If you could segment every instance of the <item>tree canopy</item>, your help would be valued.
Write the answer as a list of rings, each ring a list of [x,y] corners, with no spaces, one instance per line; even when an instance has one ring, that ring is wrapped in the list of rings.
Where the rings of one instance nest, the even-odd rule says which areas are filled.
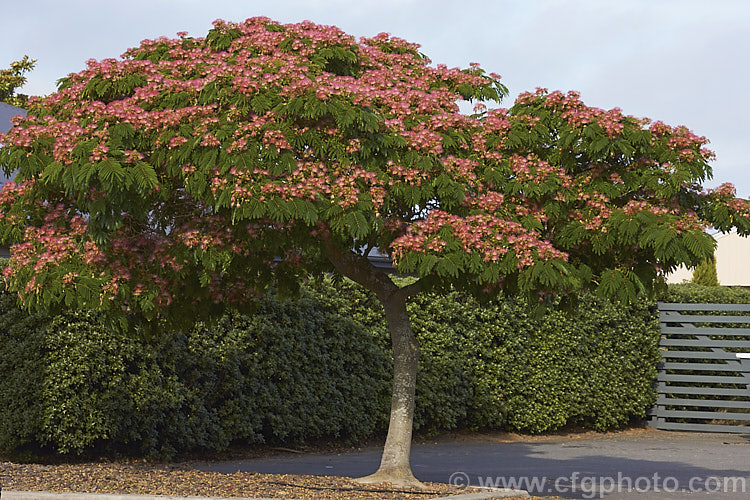
[[[14,106],[24,108],[28,100],[28,96],[24,94],[18,94],[17,90],[23,86],[27,80],[24,74],[33,69],[36,63],[36,59],[31,59],[25,55],[21,60],[12,62],[9,69],[0,69],[0,102],[5,102]]]
[[[576,93],[538,91],[521,95],[510,109],[486,109],[482,101],[497,101],[506,93],[498,77],[474,65],[464,70],[432,66],[416,45],[385,34],[358,41],[335,28],[308,23],[281,25],[263,17],[240,23],[217,22],[205,38],[149,39],[119,59],[91,60],[85,70],[62,79],[57,94],[29,101],[29,115],[4,136],[0,162],[8,171],[19,170],[18,185],[7,188],[2,199],[6,237],[18,241],[5,279],[27,304],[45,307],[58,303],[141,313],[150,318],[168,315],[171,309],[215,302],[242,302],[274,278],[292,284],[309,272],[326,268],[325,243],[343,250],[378,250],[392,256],[399,271],[481,289],[547,289],[553,292],[592,286],[604,294],[626,298],[648,288],[656,275],[681,263],[695,264],[711,253],[711,241],[703,232],[707,219],[722,228],[738,222],[746,231],[747,203],[733,198],[730,186],[706,194],[699,185],[710,175],[708,142],[685,129],[585,106]],[[473,116],[460,114],[457,100],[479,100]]]

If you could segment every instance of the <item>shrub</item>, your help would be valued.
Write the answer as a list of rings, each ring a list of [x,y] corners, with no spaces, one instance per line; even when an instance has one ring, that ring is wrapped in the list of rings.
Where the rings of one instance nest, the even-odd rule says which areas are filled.
[[[601,430],[624,426],[633,419],[642,418],[655,399],[652,384],[657,372],[659,329],[652,303],[647,301],[626,308],[585,294],[577,311],[573,315],[553,310],[540,319],[531,316],[528,306],[517,300],[501,300],[481,305],[472,298],[455,292],[444,294],[423,294],[412,299],[408,307],[421,348],[420,369],[417,383],[416,428],[431,431],[464,427],[520,430],[526,432],[545,432],[570,424]],[[382,312],[373,297],[351,282],[336,284],[325,281],[312,284],[324,306],[356,320],[372,333],[381,346],[387,347],[387,333]]]
[[[585,295],[576,314],[553,311],[538,319],[530,316],[529,308],[521,301],[502,301],[482,307],[467,298],[464,307],[472,316],[473,327],[465,329],[460,338],[466,359],[470,361],[475,403],[467,409],[467,424],[473,427],[501,427],[533,433],[552,430],[571,424],[602,430],[625,425],[634,417],[642,417],[653,402],[652,381],[656,373],[658,330],[646,306],[627,309]]]
[[[684,283],[669,285],[667,296],[662,299],[666,302],[681,303],[707,303],[711,304],[726,303],[733,304],[750,303],[750,290],[742,287],[714,286],[706,286],[694,283]]]
[[[12,450],[24,447],[36,441],[42,417],[41,388],[47,374],[44,368],[44,338],[43,334],[46,318],[41,315],[30,315],[23,312],[17,307],[15,297],[5,293],[0,293],[0,403],[0,450]]]
[[[351,282],[328,279],[311,282],[293,302],[270,295],[259,300],[253,315],[228,314],[213,324],[201,324],[189,332],[144,339],[110,334],[96,317],[79,314],[50,318],[22,313],[10,296],[0,293],[0,369],[8,375],[0,379],[0,449],[10,451],[41,445],[60,453],[105,452],[168,457],[179,451],[224,449],[233,442],[294,444],[317,438],[363,439],[386,429],[392,378],[390,344],[381,306],[372,295]],[[643,415],[653,402],[652,383],[658,358],[658,329],[649,302],[626,308],[585,295],[575,315],[553,310],[540,318],[532,317],[527,306],[519,300],[501,300],[481,305],[466,295],[452,292],[417,296],[407,306],[421,346],[415,426],[425,432],[462,428],[506,429],[537,433],[574,425],[601,430],[620,427]]]
[[[370,335],[350,319],[334,316],[316,307],[316,301],[307,293],[298,302],[280,301],[271,296],[260,300],[255,316],[227,315],[210,328],[204,324],[186,334],[150,339],[137,339],[108,334],[95,318],[82,315],[60,316],[48,321],[21,313],[8,295],[2,295],[0,318],[0,367],[11,376],[0,379],[0,444],[2,451],[13,451],[30,444],[43,444],[60,453],[79,453],[88,449],[168,457],[177,451],[225,449],[232,441],[294,443],[327,436],[360,441],[383,427],[383,409],[388,398],[387,357],[372,341]]]
[[[697,265],[693,273],[691,281],[693,283],[706,286],[719,286],[719,284],[715,257],[711,257]]]

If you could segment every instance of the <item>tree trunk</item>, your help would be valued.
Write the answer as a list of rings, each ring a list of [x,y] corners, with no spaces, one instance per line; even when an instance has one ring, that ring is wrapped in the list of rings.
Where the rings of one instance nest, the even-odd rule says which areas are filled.
[[[379,469],[372,475],[357,480],[361,483],[378,483],[387,482],[399,487],[425,487],[413,475],[410,464],[410,453],[415,402],[415,393],[419,353],[419,346],[415,335],[411,327],[406,307],[406,297],[397,293],[382,301],[392,342],[394,370],[389,428]]]
[[[398,487],[408,487],[425,488],[423,484],[415,478],[411,470],[410,459],[416,382],[419,354],[419,346],[411,326],[406,307],[406,301],[408,297],[423,290],[424,282],[420,280],[405,287],[399,288],[386,273],[372,266],[366,257],[343,249],[330,241],[325,241],[324,247],[330,261],[339,272],[373,292],[378,297],[384,308],[393,348],[394,374],[389,428],[379,469],[372,475],[357,480],[369,484],[386,482]]]

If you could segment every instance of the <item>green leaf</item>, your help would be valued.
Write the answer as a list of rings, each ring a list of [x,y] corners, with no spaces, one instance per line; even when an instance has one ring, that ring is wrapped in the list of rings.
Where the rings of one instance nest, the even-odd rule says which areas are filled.
[[[408,252],[401,258],[397,262],[397,269],[401,272],[405,274],[409,274],[414,272],[418,265],[420,259],[420,255],[415,252]]]
[[[41,181],[49,186],[58,182],[65,167],[59,162],[55,161],[47,165],[42,174]]]
[[[122,141],[128,139],[132,139],[135,135],[135,130],[132,124],[127,122],[118,122],[109,127],[110,137],[118,141]]]
[[[430,254],[426,254],[421,257],[419,263],[418,270],[419,276],[425,276],[429,274],[435,266],[438,261],[438,257],[434,255]]]
[[[439,276],[457,278],[461,269],[461,262],[462,258],[459,254],[453,253],[440,258],[437,262],[435,269]]]
[[[84,189],[88,187],[91,179],[98,169],[92,164],[88,163],[84,163],[80,168],[74,177],[74,181],[76,188],[84,188]]]
[[[347,213],[344,217],[344,224],[351,236],[355,238],[363,238],[368,235],[370,231],[370,227],[368,222],[364,215],[358,211]]]
[[[295,209],[294,217],[304,220],[306,224],[311,225],[318,221],[318,215],[317,210],[313,204],[308,201],[304,200],[294,199],[292,202]]]
[[[151,165],[139,160],[133,168],[135,183],[143,190],[150,189],[158,185],[158,178],[155,170]]]
[[[119,190],[120,185],[124,184],[126,177],[125,171],[119,162],[111,158],[100,161],[97,165],[99,177],[102,183],[106,191]]]

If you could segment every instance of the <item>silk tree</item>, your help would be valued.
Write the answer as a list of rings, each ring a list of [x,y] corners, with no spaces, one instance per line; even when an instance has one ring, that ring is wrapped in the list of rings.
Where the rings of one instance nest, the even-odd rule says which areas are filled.
[[[1,194],[3,236],[14,245],[5,283],[29,309],[79,308],[102,311],[123,329],[182,328],[191,321],[249,304],[272,283],[291,291],[311,275],[338,272],[372,291],[383,305],[393,344],[394,376],[390,424],[379,471],[362,481],[418,486],[409,464],[419,346],[405,310],[409,296],[455,286],[479,295],[524,294],[533,305],[557,296],[570,303],[582,289],[626,301],[652,292],[661,275],[681,264],[696,264],[713,253],[713,240],[704,231],[708,225],[748,233],[749,202],[735,198],[731,185],[707,192],[700,185],[712,174],[707,141],[688,130],[586,106],[575,93],[538,91],[522,94],[508,110],[497,106],[507,92],[497,75],[473,64],[464,69],[433,66],[417,45],[385,34],[357,40],[334,27],[305,23],[283,25],[262,17],[239,23],[216,21],[207,36],[148,39],[118,59],[90,60],[86,69],[62,79],[56,94],[29,101],[29,115],[1,138],[0,164],[19,175]],[[375,250],[392,258],[396,271],[417,276],[411,284],[399,288],[387,271],[372,265],[367,256]],[[459,101],[475,102],[473,114],[461,113]]]

